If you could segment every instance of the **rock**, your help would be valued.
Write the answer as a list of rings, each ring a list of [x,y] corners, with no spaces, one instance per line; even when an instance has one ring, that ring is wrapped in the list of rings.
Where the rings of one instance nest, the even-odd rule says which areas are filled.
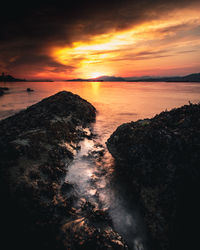
[[[1,90],[8,91],[10,89],[7,87],[0,87]]]
[[[101,210],[96,210],[94,206],[90,202],[85,202],[82,207],[82,216],[80,215],[72,220],[65,223],[62,226],[63,233],[67,235],[66,239],[70,238],[71,240],[65,242],[66,249],[69,249],[71,246],[70,241],[72,242],[73,242],[73,249],[91,250],[95,249],[96,250],[107,249],[116,250],[129,249],[123,239],[118,233],[114,231],[112,227],[112,223],[109,217],[108,212]]]
[[[9,237],[6,243],[6,249],[12,249],[17,246],[21,249],[64,249],[63,242],[68,241],[65,234],[58,240],[61,234],[61,227],[62,221],[71,216],[72,200],[64,195],[62,191],[69,192],[63,184],[63,179],[66,175],[67,167],[72,160],[74,155],[76,146],[84,137],[84,129],[90,127],[89,124],[95,121],[96,110],[92,105],[78,96],[66,91],[62,91],[53,96],[49,97],[19,113],[0,122],[0,155],[1,163],[0,167],[1,217],[1,225],[3,229],[3,238]]]
[[[6,87],[0,87],[0,96],[4,94],[6,90],[7,91],[10,89]]]
[[[126,179],[124,183],[130,191],[131,197],[137,197],[143,213],[145,221],[151,234],[154,244],[153,250],[158,249],[167,250],[176,249],[200,249],[200,244],[198,238],[198,230],[200,219],[199,213],[200,209],[199,201],[200,185],[200,104],[190,104],[167,112],[163,112],[151,119],[147,119],[124,124],[118,127],[108,140],[107,145],[108,149],[115,159],[116,163],[116,171]]]
[[[30,88],[27,88],[26,91],[29,92],[33,92],[34,90]]]
[[[4,93],[4,92],[0,87],[0,95],[1,97]]]
[[[5,249],[12,249],[16,248],[23,249],[61,250],[68,249],[128,249],[126,244],[118,233],[113,230],[107,213],[100,210],[94,210],[93,206],[87,203],[79,211],[73,207],[77,202],[77,198],[74,194],[74,186],[64,181],[69,164],[73,161],[74,155],[79,148],[78,143],[89,135],[90,127],[90,123],[95,121],[96,111],[92,105],[78,96],[66,91],[62,91],[53,96],[49,97],[19,113],[0,122],[0,157],[1,161],[0,172],[0,181],[1,203],[0,219],[3,232],[1,233],[2,239],[5,239]]]
[[[61,192],[63,196],[64,196],[70,192],[73,188],[73,185],[66,182],[64,182],[61,188]]]

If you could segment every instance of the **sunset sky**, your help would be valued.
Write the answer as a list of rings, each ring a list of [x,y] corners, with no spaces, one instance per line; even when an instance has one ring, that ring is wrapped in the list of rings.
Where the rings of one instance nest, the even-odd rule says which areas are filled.
[[[16,77],[21,77],[29,79],[55,79],[88,78],[104,75],[112,75],[125,77],[138,76],[157,76],[184,75],[200,71],[200,1],[176,0],[134,0],[98,1],[92,0],[78,1],[74,0],[58,1],[43,1],[39,3],[31,0],[23,4],[16,1],[14,5],[8,3],[1,7],[0,62],[0,70],[8,73]]]

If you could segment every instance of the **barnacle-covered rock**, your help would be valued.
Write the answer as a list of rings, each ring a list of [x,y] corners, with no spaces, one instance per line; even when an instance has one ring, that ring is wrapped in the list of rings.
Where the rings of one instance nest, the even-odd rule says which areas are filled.
[[[170,111],[163,112],[151,119],[140,120],[136,122],[127,123],[120,125],[107,141],[107,148],[116,160],[116,171],[126,178],[126,184],[133,197],[137,196],[142,207],[145,220],[155,244],[154,249],[177,249],[192,249],[196,248],[196,244],[200,246],[197,235],[198,231],[196,227],[199,223],[199,212],[200,176],[200,104],[190,104]]]

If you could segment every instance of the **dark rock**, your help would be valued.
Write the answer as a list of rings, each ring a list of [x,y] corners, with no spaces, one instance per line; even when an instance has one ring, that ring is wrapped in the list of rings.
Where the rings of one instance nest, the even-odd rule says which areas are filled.
[[[6,87],[0,87],[0,96],[4,94],[6,90],[7,91],[10,89]]]
[[[49,97],[21,112],[0,122],[0,157],[1,161],[0,170],[0,180],[1,204],[0,219],[3,232],[1,236],[5,239],[6,249],[12,249],[16,248],[23,249],[53,250],[76,249],[129,249],[119,234],[111,228],[108,213],[98,210],[94,210],[88,203],[79,211],[72,206],[77,202],[77,198],[74,194],[73,189],[73,185],[64,182],[68,165],[73,161],[74,155],[79,147],[78,143],[83,139],[91,136],[89,132],[90,128],[89,124],[95,121],[96,110],[92,105],[78,96],[69,92],[63,91],[53,96]]]
[[[126,180],[125,184],[129,189],[133,197],[137,196],[141,205],[145,221],[148,227],[155,244],[154,250],[157,249],[167,250],[176,249],[200,249],[200,244],[198,238],[198,229],[200,221],[199,209],[200,177],[200,105],[194,105],[190,104],[167,112],[163,112],[151,119],[142,120],[121,125],[116,130],[107,141],[107,147],[116,160],[116,169]]]
[[[29,92],[33,92],[34,90],[30,88],[27,88],[26,91]]]
[[[0,122],[0,181],[1,203],[1,223],[4,233],[2,238],[10,238],[6,243],[6,249],[12,249],[17,246],[21,249],[63,249],[66,235],[58,241],[58,238],[61,233],[61,227],[62,221],[71,216],[71,201],[66,198],[62,193],[63,190],[70,192],[64,186],[62,189],[63,179],[66,174],[67,167],[72,160],[76,148],[79,141],[83,139],[85,133],[81,133],[90,123],[95,121],[96,110],[92,105],[78,96],[69,92],[63,91],[53,96],[49,97],[19,113]]]
[[[0,88],[0,95],[1,97],[4,93],[3,89]]]
[[[65,181],[61,188],[61,192],[63,195],[64,196],[70,192],[73,188],[73,185],[66,182]]]
[[[10,89],[7,87],[0,87],[1,90],[8,91]]]

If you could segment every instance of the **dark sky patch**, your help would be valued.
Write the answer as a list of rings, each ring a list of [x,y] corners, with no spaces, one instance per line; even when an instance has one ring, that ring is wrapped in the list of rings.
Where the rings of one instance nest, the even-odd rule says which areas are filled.
[[[66,66],[53,60],[48,54],[48,48],[55,46],[64,46],[69,45],[75,41],[88,41],[92,36],[109,32],[114,32],[118,30],[123,30],[133,26],[147,21],[159,19],[163,15],[167,15],[172,11],[187,6],[198,4],[199,1],[193,0],[188,3],[188,0],[125,0],[117,0],[113,1],[105,0],[98,1],[90,0],[78,1],[74,0],[56,1],[43,1],[39,2],[30,0],[28,1],[5,1],[1,6],[1,10],[0,21],[1,25],[0,38],[0,70],[12,72],[18,70],[17,74],[24,65],[29,65],[31,71],[47,67],[52,68],[52,72],[58,72],[73,69],[70,65]],[[173,26],[174,30],[182,27]],[[162,32],[168,32],[166,29]]]

